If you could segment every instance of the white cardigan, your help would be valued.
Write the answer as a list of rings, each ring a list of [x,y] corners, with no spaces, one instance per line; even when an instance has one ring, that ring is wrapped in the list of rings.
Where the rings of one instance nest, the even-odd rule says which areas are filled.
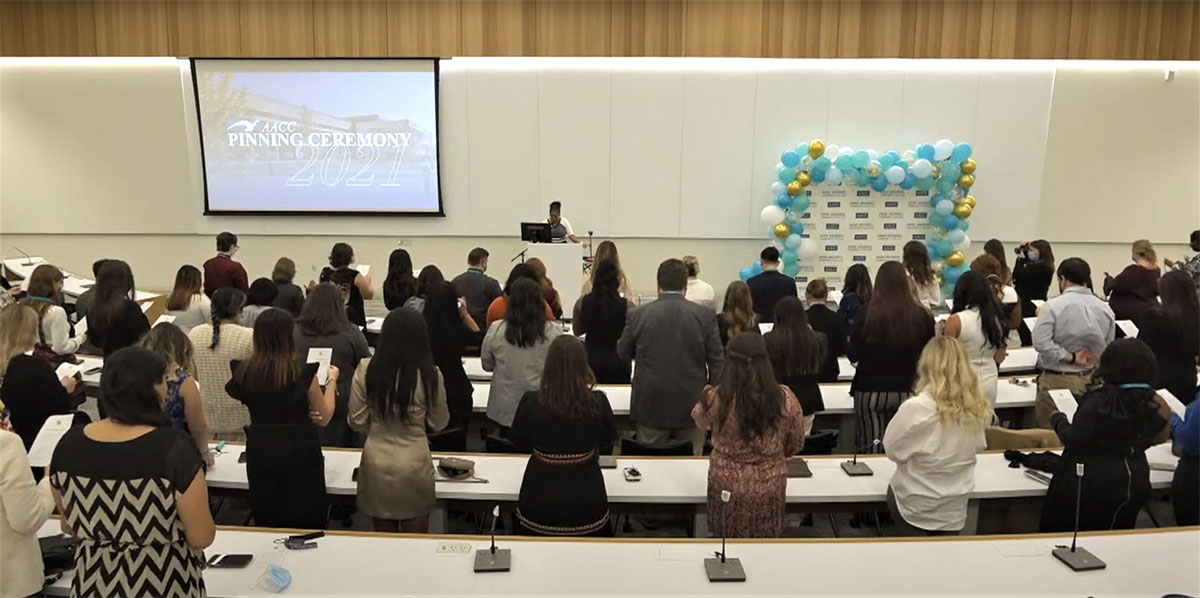
[[[3,556],[0,560],[0,596],[27,596],[42,590],[44,572],[37,532],[53,512],[55,507],[47,477],[35,485],[21,437],[9,432],[0,431],[0,544],[3,548]]]
[[[44,341],[56,354],[63,355],[75,353],[83,342],[82,337],[71,337],[71,329],[65,309],[57,305],[51,305],[42,316],[41,325],[41,334]]]

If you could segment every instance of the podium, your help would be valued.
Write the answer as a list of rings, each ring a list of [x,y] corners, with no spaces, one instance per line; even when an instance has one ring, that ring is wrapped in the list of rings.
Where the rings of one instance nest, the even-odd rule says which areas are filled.
[[[571,318],[574,306],[583,284],[583,245],[574,243],[526,243],[526,259],[537,257],[546,265],[548,277],[559,294],[562,305],[564,318]]]

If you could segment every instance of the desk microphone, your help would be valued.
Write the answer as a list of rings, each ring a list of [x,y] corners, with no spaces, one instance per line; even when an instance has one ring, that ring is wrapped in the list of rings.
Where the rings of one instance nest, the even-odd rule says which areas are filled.
[[[1101,570],[1106,568],[1106,563],[1095,556],[1084,548],[1077,548],[1077,539],[1079,528],[1079,523],[1084,465],[1083,463],[1076,463],[1077,493],[1075,507],[1075,521],[1071,547],[1059,546],[1052,550],[1052,555],[1075,571]]]
[[[858,463],[857,458],[858,454],[870,448],[876,447],[882,443],[877,437],[869,444],[856,448],[852,460],[841,463],[841,467],[847,475],[855,477],[860,476],[873,476],[873,471],[867,463]]]
[[[22,250],[14,246],[13,249],[20,253],[20,254],[26,258],[26,261],[21,265],[25,266],[29,266],[34,265],[34,261],[30,255]]]
[[[476,551],[474,566],[474,572],[506,572],[511,570],[511,549],[497,549],[495,541],[495,528],[500,513],[499,504],[492,509],[491,544],[489,549]]]
[[[727,489],[720,492],[721,510],[722,545],[720,552],[715,553],[717,558],[706,558],[704,563],[709,582],[743,582],[747,579],[739,558],[726,559],[727,517],[727,509],[731,494]]]

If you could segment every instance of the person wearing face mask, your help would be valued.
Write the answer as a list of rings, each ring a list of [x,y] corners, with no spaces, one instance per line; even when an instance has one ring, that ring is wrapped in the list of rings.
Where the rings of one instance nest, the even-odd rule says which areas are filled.
[[[1054,258],[1051,246],[1047,241],[1041,239],[1030,242],[1025,242],[1013,251],[1018,255],[1012,272],[1013,284],[1018,296],[1022,318],[1037,316],[1037,308],[1031,301],[1036,300],[1045,301],[1054,276],[1055,269]],[[1031,331],[1023,324],[1018,328],[1022,346],[1032,346]]]
[[[229,232],[222,232],[216,237],[216,242],[218,254],[203,264],[204,278],[204,293],[211,298],[218,289],[228,287],[235,288],[245,294],[249,294],[249,285],[247,273],[242,265],[232,259],[239,248],[237,235]]]
[[[1090,267],[1086,261],[1075,257],[1064,260],[1057,270],[1060,295],[1042,305],[1032,333],[1033,345],[1038,354],[1038,365],[1042,372],[1038,379],[1038,389],[1035,407],[1035,424],[1041,428],[1051,429],[1051,417],[1057,410],[1049,392],[1058,389],[1067,389],[1077,396],[1081,396],[1088,386],[1099,357],[1115,337],[1115,317],[1111,308],[1088,289],[1087,284],[1091,277]]]

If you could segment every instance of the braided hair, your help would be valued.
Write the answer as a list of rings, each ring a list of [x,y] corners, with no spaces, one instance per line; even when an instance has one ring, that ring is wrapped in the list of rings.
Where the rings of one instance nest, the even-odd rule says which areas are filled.
[[[216,290],[211,299],[212,339],[209,349],[214,349],[218,346],[220,337],[221,321],[232,320],[238,317],[246,301],[246,294],[236,288],[226,287]]]

